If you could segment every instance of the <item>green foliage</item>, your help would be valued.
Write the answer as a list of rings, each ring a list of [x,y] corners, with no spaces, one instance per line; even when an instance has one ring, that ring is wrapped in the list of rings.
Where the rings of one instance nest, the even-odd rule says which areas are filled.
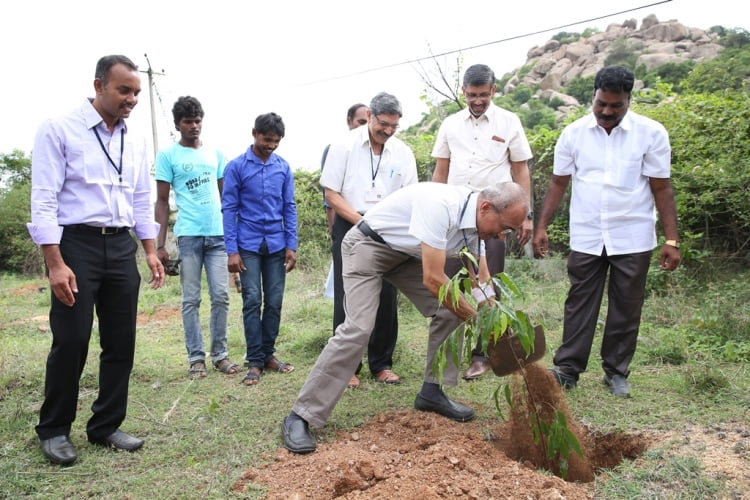
[[[528,106],[520,109],[518,114],[525,129],[529,131],[534,131],[540,129],[554,129],[556,126],[556,116],[553,110],[544,103],[537,99],[529,101]]]
[[[680,85],[685,92],[696,93],[709,93],[727,90],[747,90],[747,83],[750,78],[750,49],[745,46],[736,48],[735,47],[724,49],[717,58],[702,63],[696,66]]]
[[[576,98],[580,104],[586,105],[592,101],[594,90],[594,83],[595,75],[584,77],[576,77],[570,80],[567,85],[563,90],[564,93]]]
[[[579,40],[582,35],[578,33],[574,32],[560,32],[552,37],[553,40],[557,40],[562,44],[567,44],[575,42]]]
[[[569,466],[569,461],[571,454],[575,452],[579,457],[583,458],[583,451],[575,435],[568,427],[567,419],[563,413],[557,410],[554,412],[552,422],[546,422],[535,413],[531,416],[534,427],[533,432],[535,438],[535,442],[539,443],[542,439],[546,438],[547,460],[552,464],[559,464],[560,476],[564,479],[566,478]]]
[[[508,95],[516,104],[520,105],[526,103],[531,97],[533,93],[532,89],[528,87],[517,87],[513,92]]]
[[[435,159],[430,155],[435,142],[435,135],[428,133],[419,134],[409,135],[402,138],[405,143],[411,148],[415,156],[417,167],[418,175],[420,182],[431,180],[435,164]]]
[[[582,38],[589,38],[595,34],[599,33],[602,31],[601,30],[595,27],[591,27],[584,29],[584,30],[581,35]]]
[[[679,63],[669,62],[659,66],[651,71],[637,77],[644,82],[645,87],[656,87],[658,83],[662,82],[671,84],[675,91],[681,92],[681,83],[690,73],[697,64],[691,60],[687,60]]]
[[[704,248],[731,254],[740,255],[750,242],[750,198],[746,194],[750,181],[750,95],[744,92],[724,92],[713,94],[684,94],[655,106],[635,109],[662,123],[669,131],[672,150],[672,178],[677,204],[681,233],[702,234]]]
[[[470,293],[474,285],[465,266],[440,288],[438,300],[441,304],[449,301],[456,308],[461,296],[476,309],[476,317],[466,322],[450,334],[437,351],[432,368],[438,379],[442,379],[445,366],[450,359],[455,366],[459,366],[462,359],[469,360],[476,338],[480,338],[482,351],[487,352],[489,344],[506,335],[516,335],[527,357],[534,351],[535,332],[528,314],[521,310],[514,310],[512,300],[523,297],[523,293],[515,282],[504,272],[492,277],[492,283],[501,296],[495,299],[486,296],[482,304]],[[583,458],[583,451],[574,433],[570,431],[565,415],[555,408],[549,421],[535,412],[531,412],[529,423],[535,444],[543,450],[548,469],[559,473],[562,478],[566,478],[570,456],[574,452]],[[513,405],[512,390],[509,384],[500,383],[492,394],[499,417],[503,417],[500,401],[501,390],[508,405]],[[520,372],[531,408],[537,408],[539,404],[528,389],[528,380],[522,367]],[[462,258],[477,267],[477,260],[464,248]],[[524,391],[520,385],[517,390]]]
[[[40,275],[43,271],[43,263],[40,251],[31,239],[25,224],[31,221],[30,206],[31,159],[27,157],[18,149],[9,154],[0,154],[0,271],[13,272],[28,275]]]
[[[719,43],[728,49],[747,49],[750,45],[750,32],[742,28],[728,29],[721,28]]]
[[[612,43],[609,49],[609,52],[604,62],[604,66],[617,65],[624,66],[632,70],[635,70],[635,63],[640,53],[641,46],[639,44],[631,42],[624,38],[619,38]]]
[[[319,184],[320,176],[320,171],[310,172],[298,170],[295,174],[295,200],[297,205],[298,227],[298,267],[304,270],[317,265],[322,261],[328,261],[330,257],[330,240],[328,234],[326,217],[323,202],[323,191]]]

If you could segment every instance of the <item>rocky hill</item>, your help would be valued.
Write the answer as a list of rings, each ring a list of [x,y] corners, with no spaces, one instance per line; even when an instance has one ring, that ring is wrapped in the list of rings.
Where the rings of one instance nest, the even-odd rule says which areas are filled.
[[[660,22],[654,14],[644,17],[639,28],[634,18],[619,24],[612,24],[604,31],[566,43],[551,39],[541,46],[536,46],[528,51],[526,64],[514,71],[501,91],[506,94],[521,86],[539,89],[536,95],[539,99],[549,100],[556,97],[562,101],[563,105],[559,112],[565,113],[565,108],[576,107],[580,105],[576,99],[561,92],[573,78],[592,76],[605,65],[605,61],[613,50],[626,51],[637,54],[636,67],[644,65],[649,71],[663,64],[671,62],[678,63],[688,60],[700,61],[714,59],[723,48],[717,42],[719,35],[701,29],[687,27],[675,20]],[[636,89],[644,87],[642,82],[636,82]]]

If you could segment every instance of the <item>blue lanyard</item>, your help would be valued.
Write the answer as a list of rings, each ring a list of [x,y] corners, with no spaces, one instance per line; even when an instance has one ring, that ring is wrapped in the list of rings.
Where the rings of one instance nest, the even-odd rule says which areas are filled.
[[[95,126],[93,129],[102,150],[105,154],[110,163],[115,169],[119,176],[119,183],[122,184],[122,166],[124,147],[124,128],[121,128],[121,142],[119,163],[119,167],[115,164],[110,155],[105,147],[101,138],[97,131]]]
[[[460,214],[459,221],[459,225],[462,220],[468,206],[470,198],[473,193],[471,191],[466,199],[466,200]],[[471,251],[468,241],[465,229],[461,229],[466,248]],[[476,255],[477,261],[480,257],[480,249],[481,243],[478,237],[477,246],[477,251]],[[478,277],[478,269],[474,262],[470,261],[474,272]]]

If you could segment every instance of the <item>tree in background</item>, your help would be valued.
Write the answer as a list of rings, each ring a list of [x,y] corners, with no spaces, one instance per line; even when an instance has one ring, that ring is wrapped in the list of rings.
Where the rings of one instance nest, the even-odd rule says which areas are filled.
[[[0,271],[18,273],[28,275],[40,275],[43,270],[43,261],[39,250],[29,236],[26,225],[30,220],[31,159],[18,149],[8,154],[0,153]]]

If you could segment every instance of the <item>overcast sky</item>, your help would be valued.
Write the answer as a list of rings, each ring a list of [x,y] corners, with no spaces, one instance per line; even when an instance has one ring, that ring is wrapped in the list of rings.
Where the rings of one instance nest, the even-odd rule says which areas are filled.
[[[706,29],[716,25],[747,28],[748,8],[733,0],[672,0],[667,2],[624,0],[618,2],[529,0],[518,2],[387,0],[364,2],[355,0],[262,2],[229,0],[196,1],[143,0],[115,3],[84,0],[4,0],[0,6],[0,60],[3,69],[0,84],[4,115],[0,123],[0,154],[19,149],[30,153],[36,128],[43,119],[70,111],[93,92],[93,74],[97,59],[104,54],[123,53],[145,70],[148,66],[144,53],[161,76],[155,76],[155,108],[159,147],[171,144],[171,106],[179,95],[195,95],[205,106],[203,142],[220,148],[230,159],[242,153],[251,144],[251,126],[258,113],[279,112],[286,124],[286,136],[277,152],[295,168],[317,169],[324,146],[346,130],[345,111],[353,102],[367,102],[382,90],[398,96],[404,110],[403,127],[416,123],[427,109],[420,97],[425,88],[415,65],[398,63],[479,45],[488,45],[437,58],[452,72],[460,56],[464,68],[475,63],[489,64],[499,77],[525,63],[527,51],[561,31],[582,31],[589,26],[605,30],[608,24],[643,18],[654,13],[660,21],[675,19],[688,26]],[[129,119],[151,137],[148,79],[144,73],[140,103]],[[523,34],[551,30],[525,38]],[[425,68],[433,68],[435,63],[424,61]],[[514,41],[490,43],[520,36]]]

